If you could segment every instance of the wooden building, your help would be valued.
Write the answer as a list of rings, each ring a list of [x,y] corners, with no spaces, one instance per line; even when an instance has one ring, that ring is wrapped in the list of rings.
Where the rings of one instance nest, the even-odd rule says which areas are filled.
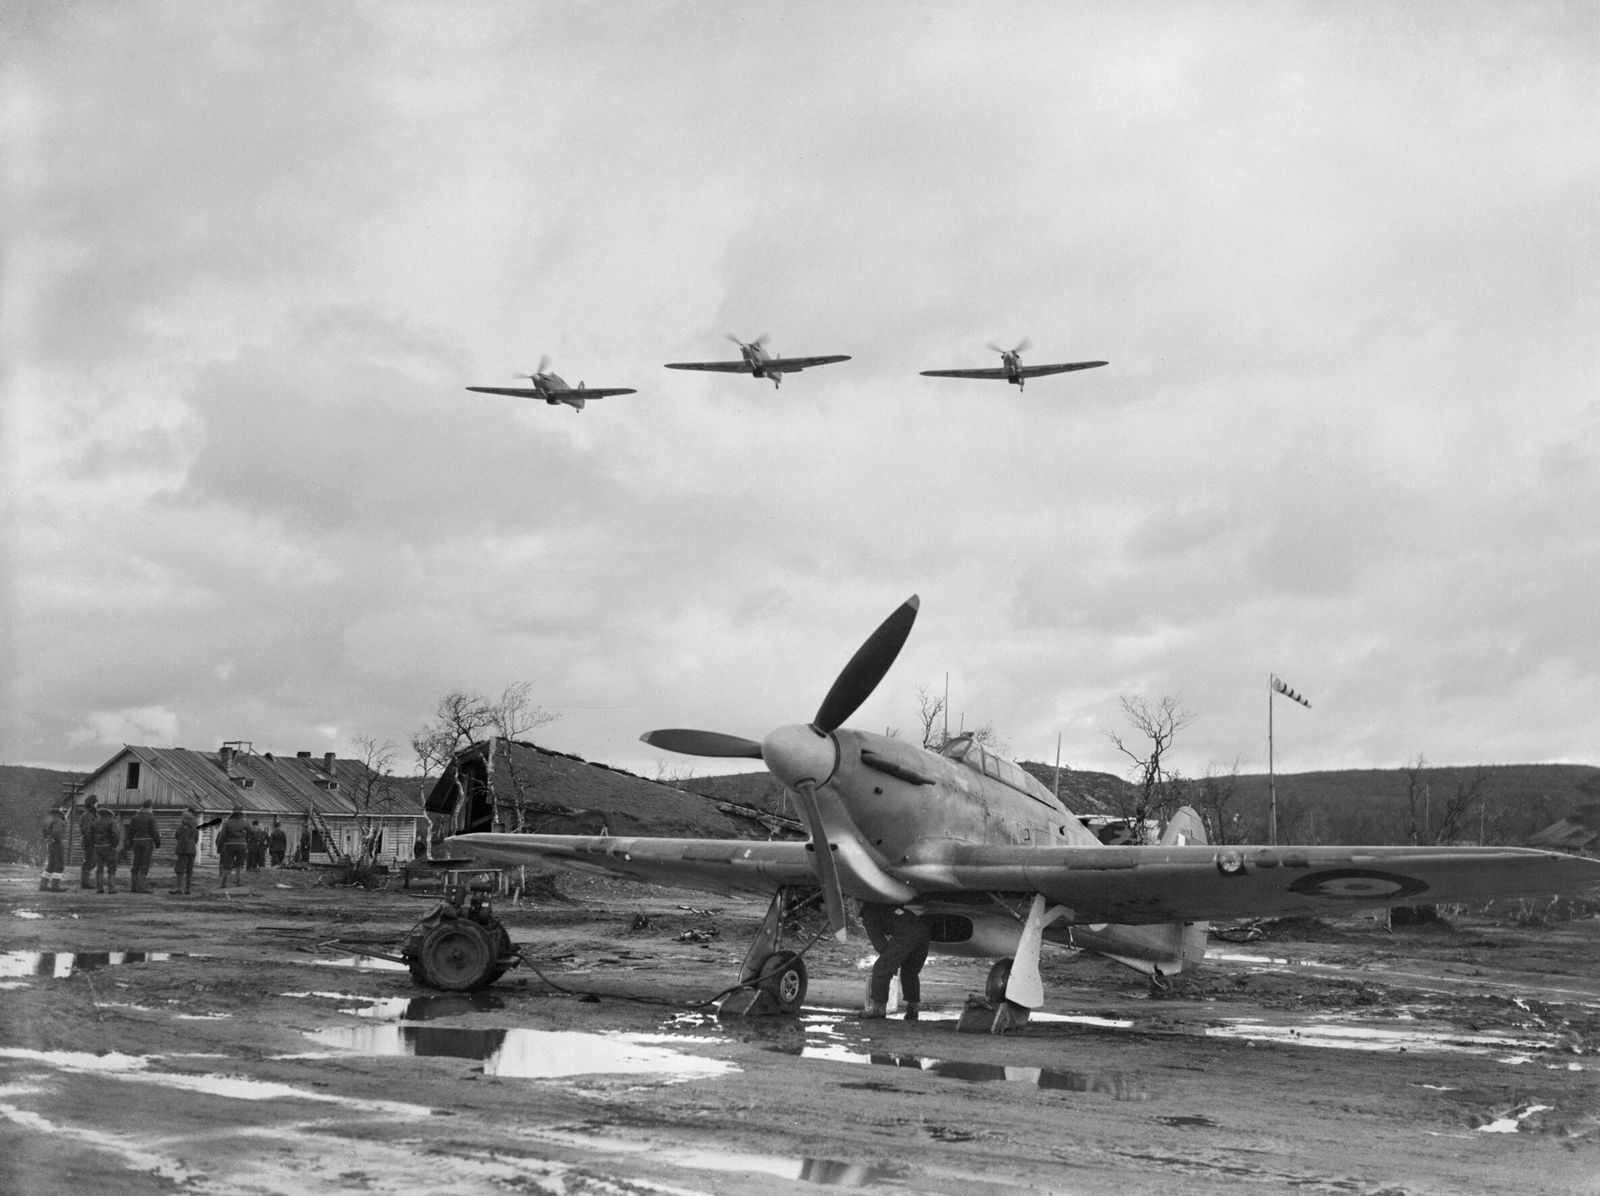
[[[376,860],[389,865],[410,861],[416,836],[427,825],[420,797],[400,781],[374,773],[360,761],[304,751],[288,756],[254,752],[250,743],[236,740],[213,752],[127,745],[85,779],[69,815],[69,860],[75,864],[81,859],[81,829],[86,800],[92,795],[100,805],[109,805],[124,825],[146,798],[152,800],[162,841],[155,854],[158,869],[173,860],[173,834],[187,807],[199,807],[201,829],[199,863],[217,862],[216,833],[236,806],[268,832],[277,819],[288,838],[288,860],[296,859],[302,840],[308,841],[310,861],[326,863],[333,859],[323,829],[342,853],[355,854],[363,820],[379,832]]]

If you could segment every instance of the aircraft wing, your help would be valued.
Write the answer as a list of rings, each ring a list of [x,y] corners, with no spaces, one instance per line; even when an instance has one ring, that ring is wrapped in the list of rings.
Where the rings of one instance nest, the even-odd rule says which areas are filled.
[[[1037,893],[1074,911],[1073,923],[1147,924],[1263,916],[1315,915],[1395,904],[1482,901],[1497,897],[1552,896],[1600,885],[1600,861],[1524,848],[1444,847],[1279,847],[1208,845],[1171,846],[1059,847],[941,845],[891,871],[927,897],[942,891]]]
[[[1021,366],[1018,372],[1023,377],[1028,378],[1100,367],[1109,364],[1104,361],[1090,361],[1086,362],[1063,363],[1043,365]]]
[[[811,847],[806,841],[723,840],[495,833],[478,833],[452,837],[445,844],[452,855],[487,859],[512,865],[531,865],[618,875],[645,882],[722,894],[739,893],[770,895],[782,886],[816,886],[820,881],[811,866]]]
[[[1002,368],[974,368],[968,369],[927,370],[921,372],[922,376],[967,378],[1004,380],[1011,376],[1009,372]]]
[[[795,372],[807,368],[850,360],[849,355],[827,355],[808,357],[777,357],[766,360],[763,364],[763,369],[768,372]]]
[[[529,388],[466,387],[466,389],[473,392],[529,398],[542,400],[546,398],[545,391]]]
[[[733,361],[666,363],[665,368],[736,373],[751,373],[753,367],[744,360]]]
[[[637,393],[634,388],[570,388],[563,391],[554,392],[552,397],[560,399],[569,398],[578,398],[586,400]]]

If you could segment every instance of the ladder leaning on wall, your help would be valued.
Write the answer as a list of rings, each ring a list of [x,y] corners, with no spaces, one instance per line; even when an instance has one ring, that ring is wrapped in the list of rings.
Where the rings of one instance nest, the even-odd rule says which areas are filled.
[[[307,807],[311,824],[322,837],[325,849],[330,858],[336,863],[349,863],[348,858],[334,837],[333,833],[319,813],[314,807]]]

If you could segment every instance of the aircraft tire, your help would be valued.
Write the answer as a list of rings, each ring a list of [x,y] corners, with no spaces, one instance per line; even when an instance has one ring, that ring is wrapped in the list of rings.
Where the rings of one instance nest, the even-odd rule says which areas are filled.
[[[808,977],[803,958],[795,952],[781,951],[767,956],[758,969],[758,974],[769,973],[760,983],[760,988],[770,996],[780,1013],[790,1015],[798,1013],[805,997],[808,984]]]
[[[420,967],[425,983],[436,989],[458,992],[473,991],[493,981],[496,958],[494,946],[482,927],[466,918],[442,923],[426,933],[421,942],[416,963]]]
[[[1003,959],[996,962],[989,971],[985,987],[985,995],[989,1000],[997,1002],[1004,1000],[1014,961],[1007,959]]]

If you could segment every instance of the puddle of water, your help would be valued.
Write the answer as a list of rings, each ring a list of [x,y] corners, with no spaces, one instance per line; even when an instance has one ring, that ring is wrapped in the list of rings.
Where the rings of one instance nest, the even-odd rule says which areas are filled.
[[[363,1002],[363,1006],[339,1010],[363,1018],[386,1021],[423,1022],[444,1018],[464,1016],[474,1013],[500,1011],[506,1006],[503,999],[487,990],[469,993],[436,995],[405,998],[374,998],[352,996],[339,999]]]
[[[18,918],[30,920],[40,920],[46,916],[39,912],[31,910],[20,909],[13,912],[14,916]]]
[[[0,1047],[0,1057],[25,1060],[64,1071],[93,1073],[124,1081],[155,1084],[167,1088],[232,1099],[251,1100],[293,1099],[338,1104],[390,1114],[417,1117],[433,1116],[433,1110],[427,1107],[398,1102],[362,1100],[303,1090],[290,1085],[235,1076],[165,1072],[151,1069],[150,1064],[161,1056],[136,1056],[112,1052],[102,1055],[80,1052],[46,1051]]]
[[[129,963],[166,961],[175,957],[182,957],[182,953],[136,951],[66,952],[10,951],[0,954],[0,978],[42,977],[55,978],[66,978],[76,973]]]
[[[1364,1051],[1393,1051],[1485,1054],[1510,1048],[1543,1049],[1555,1043],[1501,1034],[1473,1033],[1442,1028],[1433,1030],[1418,1028],[1394,1029],[1363,1024],[1310,1020],[1287,1024],[1273,1024],[1251,1019],[1230,1019],[1227,1023],[1207,1025],[1205,1032],[1207,1036]],[[1528,1062],[1527,1056],[1501,1062]]]
[[[317,959],[310,961],[316,966],[347,968],[358,970],[395,971],[404,972],[409,970],[406,964],[373,957],[353,955],[328,959]]]
[[[680,1053],[640,1041],[634,1035],[611,1035],[519,1029],[477,1029],[387,1024],[329,1027],[306,1033],[317,1044],[366,1055],[450,1057],[483,1062],[483,1074],[513,1078],[546,1079],[599,1074],[645,1075],[670,1082],[718,1076],[737,1070],[732,1063]]]
[[[1488,1133],[1521,1133],[1521,1123],[1529,1117],[1540,1112],[1547,1111],[1554,1107],[1546,1105],[1530,1105],[1511,1114],[1479,1127],[1477,1132]]]
[[[837,1043],[813,1046],[790,1047],[776,1046],[767,1049],[801,1058],[918,1070],[945,1078],[973,1083],[1000,1082],[1016,1083],[1048,1090],[1105,1094],[1117,1101],[1142,1102],[1150,1099],[1147,1082],[1138,1074],[1117,1072],[1095,1073],[1029,1066],[1012,1066],[940,1059],[909,1054],[854,1051]]]

